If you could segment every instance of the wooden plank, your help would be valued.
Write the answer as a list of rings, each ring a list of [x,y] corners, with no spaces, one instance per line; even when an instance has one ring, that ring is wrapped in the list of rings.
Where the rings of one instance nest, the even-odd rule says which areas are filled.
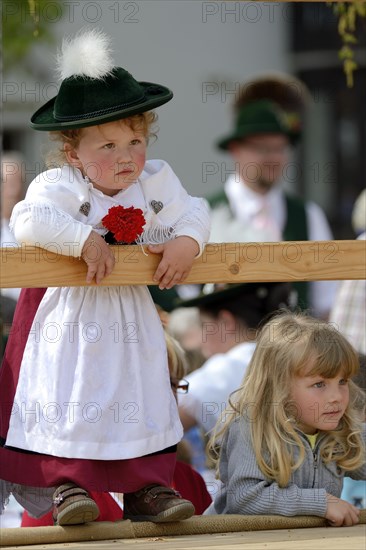
[[[366,241],[352,240],[338,241],[305,241],[261,243],[208,243],[202,256],[195,261],[190,274],[184,283],[237,283],[242,282],[331,280],[354,279],[366,279]],[[17,248],[2,248],[0,263],[0,288],[21,287],[85,286],[86,265],[83,260],[54,253],[55,247],[40,248],[23,245]],[[112,246],[117,261],[113,273],[100,284],[104,286],[156,284],[151,279],[161,257],[147,252],[139,246]]]
[[[350,528],[339,529],[329,528],[325,519],[313,516],[296,516],[290,517],[274,515],[256,516],[235,515],[196,516],[181,522],[177,522],[154,524],[150,522],[135,522],[121,520],[114,522],[94,522],[86,524],[67,527],[53,526],[30,528],[6,528],[1,530],[0,540],[4,547],[20,547],[21,545],[78,544],[89,542],[93,545],[97,541],[108,546],[107,541],[132,541],[139,547],[139,541],[156,540],[169,540],[174,541],[172,548],[179,547],[178,541],[182,541],[184,548],[197,548],[204,547],[202,541],[218,539],[225,534],[236,539],[241,538],[243,543],[251,539],[254,542],[280,541],[297,540],[303,539],[307,541],[314,539],[318,540],[321,533],[336,537],[343,533],[355,538],[355,542],[365,532],[366,510],[360,510],[359,524]],[[209,535],[206,540],[201,535]],[[314,545],[314,549],[318,550],[319,546]]]
[[[56,544],[16,545],[17,549],[41,550],[61,548],[89,550],[110,550],[117,548],[133,548],[133,550],[148,550],[159,545],[166,550],[197,550],[201,549],[220,550],[235,550],[239,548],[247,548],[251,550],[300,550],[343,550],[347,549],[358,550],[365,550],[365,525],[358,525],[350,528],[313,528],[290,530],[276,530],[214,534],[169,537],[165,536],[136,539],[113,539],[108,541],[72,542],[65,544]],[[3,546],[4,550],[14,549],[14,546]]]

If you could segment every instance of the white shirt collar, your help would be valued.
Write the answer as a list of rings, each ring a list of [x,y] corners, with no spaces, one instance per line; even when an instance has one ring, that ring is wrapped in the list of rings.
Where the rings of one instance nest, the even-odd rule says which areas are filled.
[[[282,189],[277,185],[272,188],[269,192],[263,195],[254,191],[250,188],[241,180],[237,174],[233,174],[227,180],[224,187],[229,203],[231,209],[235,216],[241,221],[249,224],[262,208],[265,203],[272,216],[279,228],[283,231],[286,217],[284,195]]]

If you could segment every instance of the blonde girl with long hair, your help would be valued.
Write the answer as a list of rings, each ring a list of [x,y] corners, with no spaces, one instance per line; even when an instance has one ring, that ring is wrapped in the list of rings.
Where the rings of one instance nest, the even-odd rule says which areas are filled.
[[[273,317],[262,329],[258,337],[256,349],[241,388],[232,394],[229,406],[216,428],[216,432],[211,441],[211,450],[219,445],[218,469],[222,486],[214,502],[206,513],[259,515],[274,514],[287,516],[310,515],[325,517],[332,526],[349,526],[359,522],[359,511],[354,505],[340,499],[344,475],[356,479],[365,479],[365,431],[362,425],[364,394],[351,380],[358,370],[358,357],[352,346],[332,325],[305,315],[285,312]]]

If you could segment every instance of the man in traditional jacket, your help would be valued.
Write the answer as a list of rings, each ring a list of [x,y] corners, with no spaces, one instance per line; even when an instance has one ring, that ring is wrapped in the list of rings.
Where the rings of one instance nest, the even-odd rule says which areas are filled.
[[[212,228],[210,238],[210,242],[272,242],[277,241],[332,240],[333,237],[325,215],[321,208],[313,202],[303,200],[283,190],[281,184],[294,163],[289,164],[291,148],[300,140],[302,111],[287,100],[289,96],[294,96],[294,88],[290,86],[291,81],[282,81],[275,78],[261,80],[239,96],[235,106],[235,126],[231,133],[220,140],[217,145],[222,150],[230,154],[235,164],[234,168],[224,185],[224,189],[209,199],[212,210]],[[310,308],[312,314],[326,319],[334,299],[335,283],[327,281],[297,284],[299,306],[305,309]]]

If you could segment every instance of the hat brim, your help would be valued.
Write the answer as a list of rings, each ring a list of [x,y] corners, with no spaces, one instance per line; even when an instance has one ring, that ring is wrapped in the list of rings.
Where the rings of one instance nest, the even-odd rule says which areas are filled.
[[[139,82],[140,86],[144,89],[144,99],[139,103],[108,113],[78,120],[61,122],[54,117],[54,108],[56,96],[50,100],[32,115],[30,125],[33,129],[41,131],[54,131],[81,128],[106,123],[125,118],[154,109],[170,101],[173,97],[173,92],[169,89],[162,85],[149,82]]]
[[[219,149],[227,151],[229,148],[231,143],[240,141],[250,136],[273,133],[285,135],[289,140],[291,144],[295,145],[298,141],[300,137],[300,132],[282,131],[279,130],[277,125],[265,125],[261,128],[258,127],[258,125],[246,125],[245,129],[241,129],[241,131],[235,131],[230,135],[222,139],[217,142],[217,146]]]
[[[255,293],[261,287],[266,287],[266,283],[243,283],[239,284],[231,284],[226,288],[206,294],[201,294],[195,298],[187,300],[183,300],[176,304],[176,307],[198,307],[198,308],[217,303],[242,295]]]

